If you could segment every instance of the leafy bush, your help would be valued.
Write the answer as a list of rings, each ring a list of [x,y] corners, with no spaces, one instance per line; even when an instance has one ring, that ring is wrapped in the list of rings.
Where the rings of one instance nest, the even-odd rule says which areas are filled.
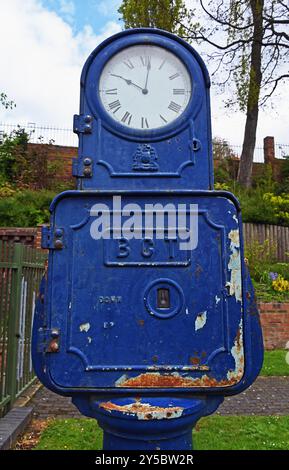
[[[271,267],[273,263],[276,263],[276,246],[268,241],[270,240],[266,240],[262,245],[257,241],[245,246],[245,255],[248,261],[251,276],[255,281],[259,282],[263,281],[265,282],[269,281],[269,274],[272,270]]]
[[[269,204],[272,209],[273,213],[273,215],[278,223],[280,224],[289,225],[289,194],[285,194],[275,195],[272,193],[265,193],[263,196],[264,201]]]
[[[0,197],[0,225],[10,227],[34,227],[40,224],[49,222],[49,206],[55,194],[54,192],[44,190],[38,191],[25,190],[23,191],[18,191],[14,194],[8,197]]]

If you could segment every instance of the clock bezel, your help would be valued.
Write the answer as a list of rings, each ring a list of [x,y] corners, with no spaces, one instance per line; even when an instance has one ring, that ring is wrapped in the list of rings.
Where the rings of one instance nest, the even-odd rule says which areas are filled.
[[[191,121],[198,113],[202,104],[203,96],[201,90],[202,80],[200,67],[192,53],[174,39],[159,34],[147,33],[148,34],[139,33],[133,35],[117,38],[101,50],[90,63],[85,75],[86,86],[85,87],[85,98],[93,116],[100,120],[103,127],[113,133],[130,140],[148,141],[159,140],[170,137],[180,132],[185,128],[189,126]],[[185,109],[181,115],[166,125],[162,127],[151,129],[142,129],[132,128],[123,125],[112,118],[103,106],[99,92],[99,82],[103,69],[108,61],[117,54],[127,48],[135,45],[152,46],[157,46],[166,49],[175,55],[182,61],[188,72],[191,82],[191,97]]]

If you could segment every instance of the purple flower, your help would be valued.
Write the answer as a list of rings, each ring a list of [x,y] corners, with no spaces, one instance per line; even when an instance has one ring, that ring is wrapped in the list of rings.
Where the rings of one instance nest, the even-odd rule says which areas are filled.
[[[273,282],[275,280],[278,278],[278,273],[274,272],[276,273],[272,272],[269,272],[269,276]]]

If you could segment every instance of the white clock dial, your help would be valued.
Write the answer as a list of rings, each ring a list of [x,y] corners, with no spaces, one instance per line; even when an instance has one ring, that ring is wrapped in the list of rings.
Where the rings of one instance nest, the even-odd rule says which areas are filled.
[[[158,46],[136,45],[127,48],[116,54],[106,63],[100,77],[99,86],[99,96],[105,110],[114,120],[126,127],[141,130],[150,130],[164,127],[180,117],[188,105],[192,91],[191,80],[187,69],[183,62],[175,55],[166,49]]]

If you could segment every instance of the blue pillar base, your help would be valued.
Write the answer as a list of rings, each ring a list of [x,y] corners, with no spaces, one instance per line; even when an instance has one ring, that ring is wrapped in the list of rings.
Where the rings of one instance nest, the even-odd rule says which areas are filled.
[[[103,449],[108,450],[192,450],[192,430],[196,423],[201,417],[213,413],[222,401],[223,397],[201,398],[167,397],[144,397],[140,398],[124,397],[101,400],[90,397],[90,399],[74,398],[74,402],[83,414],[95,418],[104,432]]]

